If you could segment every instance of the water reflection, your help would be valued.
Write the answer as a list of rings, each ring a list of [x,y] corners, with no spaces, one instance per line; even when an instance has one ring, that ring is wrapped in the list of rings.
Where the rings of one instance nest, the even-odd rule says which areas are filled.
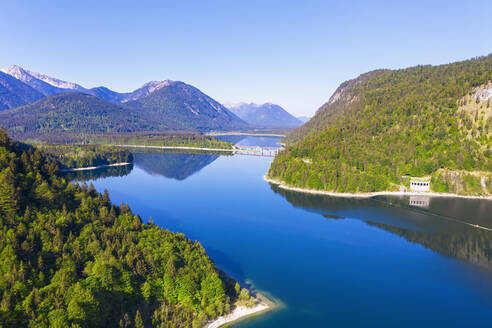
[[[409,205],[414,206],[426,208],[429,208],[431,199],[431,197],[425,196],[410,196],[409,199]]]
[[[425,232],[395,227],[383,224],[367,221],[368,224],[385,230],[400,236],[413,243],[418,243],[443,255],[456,258],[462,260],[491,269],[492,269],[492,232],[480,229],[468,227],[463,227],[461,231]]]
[[[69,182],[74,180],[84,182],[82,181],[94,180],[99,178],[114,177],[121,177],[130,174],[133,168],[133,164],[129,164],[131,165],[126,165],[109,167],[105,167],[92,170],[87,170],[71,172],[66,172],[62,174]]]
[[[492,201],[469,199],[439,198],[421,197],[417,198],[407,197],[378,197],[370,199],[361,199],[339,198],[300,193],[282,189],[275,185],[271,185],[272,190],[286,198],[291,204],[309,211],[318,213],[329,219],[339,219],[348,218],[361,220],[372,226],[385,230],[402,237],[411,242],[418,243],[443,255],[456,258],[473,264],[492,269],[492,231],[489,230],[492,224]]]
[[[233,135],[227,135],[225,136],[217,136],[216,138],[224,141],[233,143],[238,146],[249,146],[270,147],[279,147],[278,143],[281,139],[277,137],[263,137],[255,136]]]
[[[184,180],[214,162],[221,155],[211,154],[202,154],[168,153],[134,153],[134,161],[135,165],[150,174],[156,176],[162,176],[178,180]]]
[[[90,170],[63,173],[64,177],[70,181],[74,180],[81,181],[95,180],[99,178],[112,177],[119,177],[128,175],[132,170],[134,165],[142,169],[149,174],[155,176],[162,176],[178,180],[184,180],[212,163],[222,155],[199,152],[193,154],[187,153],[179,153],[166,151],[152,150],[154,151],[133,153],[134,163],[130,165],[123,166],[107,167]]]

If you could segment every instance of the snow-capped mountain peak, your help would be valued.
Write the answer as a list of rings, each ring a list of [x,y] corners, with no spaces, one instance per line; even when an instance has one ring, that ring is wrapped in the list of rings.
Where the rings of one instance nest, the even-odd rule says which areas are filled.
[[[162,81],[151,81],[143,85],[138,89],[130,93],[129,94],[123,101],[122,99],[122,103],[130,102],[131,101],[140,99],[152,93],[157,90],[159,90],[174,83],[174,81],[169,80],[166,80]]]
[[[11,65],[11,66],[5,69],[1,69],[1,71],[14,77],[15,78],[24,82],[28,82],[34,78],[25,70],[21,67],[16,65]]]
[[[147,89],[149,93],[151,93],[162,88],[170,85],[173,81],[169,80],[165,80],[163,81],[152,81],[145,84],[141,87]]]
[[[70,82],[65,81],[55,78],[39,73],[26,70],[28,73],[37,78],[49,84],[59,88],[66,89],[76,90],[80,90],[81,91],[86,89],[77,84]]]
[[[65,89],[81,91],[85,91],[86,89],[79,85],[74,83],[65,81],[55,78],[36,72],[31,71],[23,68],[17,65],[12,65],[6,69],[2,69],[3,72],[12,76],[26,83],[33,81],[35,79],[40,80],[50,85],[61,89]]]

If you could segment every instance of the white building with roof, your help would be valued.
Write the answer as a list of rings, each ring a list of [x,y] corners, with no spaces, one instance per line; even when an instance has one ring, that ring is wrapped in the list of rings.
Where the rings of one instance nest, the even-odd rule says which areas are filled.
[[[429,177],[421,177],[423,178],[415,177],[411,177],[410,180],[410,190],[413,191],[423,191],[425,192],[430,191],[430,182],[431,178]]]

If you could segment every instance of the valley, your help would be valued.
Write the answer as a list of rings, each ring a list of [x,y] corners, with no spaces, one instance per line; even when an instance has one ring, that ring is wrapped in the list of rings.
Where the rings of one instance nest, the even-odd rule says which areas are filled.
[[[390,2],[170,1],[22,1],[0,0],[0,72],[0,328],[174,328],[465,327],[490,328],[492,315],[492,71],[490,1],[459,3],[439,1]]]

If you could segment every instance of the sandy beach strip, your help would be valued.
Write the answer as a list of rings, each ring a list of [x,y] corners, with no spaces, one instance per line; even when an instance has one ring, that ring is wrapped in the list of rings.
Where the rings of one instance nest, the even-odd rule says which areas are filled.
[[[294,191],[303,193],[316,194],[330,196],[334,197],[351,198],[369,198],[377,196],[425,196],[438,197],[461,198],[477,199],[492,200],[492,196],[468,195],[464,195],[449,193],[426,192],[400,191],[385,191],[377,192],[355,193],[339,193],[313,189],[309,189],[290,186],[279,180],[274,179],[269,177],[265,174],[264,180],[270,183],[277,185],[282,189]]]
[[[209,322],[204,328],[217,328],[222,326],[247,317],[270,309],[270,306],[265,303],[259,303],[252,307],[239,306],[235,308],[232,312],[224,316],[219,317],[213,321]]]

